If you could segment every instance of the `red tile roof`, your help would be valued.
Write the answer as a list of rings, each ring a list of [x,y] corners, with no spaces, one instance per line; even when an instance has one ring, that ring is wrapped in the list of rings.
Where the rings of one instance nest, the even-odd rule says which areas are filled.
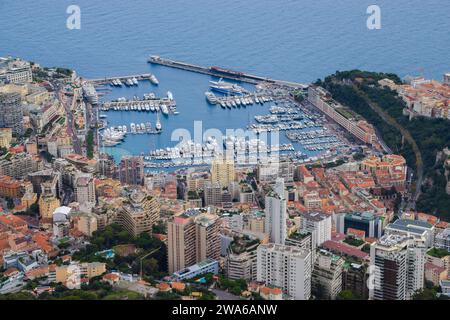
[[[346,254],[346,255],[351,256],[357,257],[363,259],[367,259],[369,258],[369,254],[349,245],[331,240],[330,240],[323,242],[322,246],[327,249],[334,252]]]

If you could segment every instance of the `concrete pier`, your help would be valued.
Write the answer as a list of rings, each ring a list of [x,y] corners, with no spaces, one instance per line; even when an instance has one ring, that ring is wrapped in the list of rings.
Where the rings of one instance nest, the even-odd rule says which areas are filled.
[[[95,85],[100,85],[109,84],[114,80],[119,80],[123,83],[125,83],[128,79],[132,79],[135,78],[139,81],[148,80],[149,82],[152,75],[152,74],[147,73],[149,74],[128,75],[124,76],[106,77],[105,78],[89,79],[88,81]]]
[[[200,73],[212,76],[224,78],[253,84],[257,84],[263,82],[267,82],[297,88],[307,88],[308,86],[304,84],[293,82],[273,79],[235,71],[226,69],[219,67],[214,66],[212,67],[206,67],[173,60],[160,57],[160,56],[153,55],[148,58],[148,63],[161,65],[193,72]]]

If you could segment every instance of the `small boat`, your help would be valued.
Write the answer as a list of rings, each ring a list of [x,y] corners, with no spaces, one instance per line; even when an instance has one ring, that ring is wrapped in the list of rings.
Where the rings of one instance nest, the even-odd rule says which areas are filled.
[[[152,74],[149,79],[152,84],[157,85],[159,84],[159,82],[155,75]]]
[[[218,100],[216,96],[211,92],[207,91],[206,93],[205,91],[205,95],[207,100],[210,104],[214,104],[218,103]]]
[[[167,97],[170,101],[174,100],[173,97],[173,93],[172,95],[171,91],[168,91],[167,93]]]
[[[165,115],[167,116],[169,113],[167,106],[163,104],[162,106],[161,104],[161,112]]]
[[[138,85],[138,80],[134,77],[133,76],[132,81],[134,85]]]
[[[162,127],[159,117],[159,112],[157,115],[157,121],[155,126],[156,130],[161,131]]]

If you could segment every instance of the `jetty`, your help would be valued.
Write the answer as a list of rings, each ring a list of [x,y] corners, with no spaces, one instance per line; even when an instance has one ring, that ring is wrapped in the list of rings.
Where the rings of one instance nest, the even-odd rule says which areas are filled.
[[[131,80],[134,78],[139,81],[143,81],[146,80],[151,81],[153,75],[149,73],[145,73],[147,74],[128,75],[124,76],[115,76],[102,78],[92,79],[87,79],[87,82],[88,81],[94,85],[103,85],[112,83],[114,81],[119,80],[125,84],[127,80]]]
[[[207,67],[183,62],[165,58],[163,58],[157,55],[152,55],[147,59],[148,63],[160,65],[208,75],[238,81],[244,82],[252,84],[258,84],[262,82],[266,82],[275,84],[304,89],[308,87],[308,85],[300,83],[293,82],[268,78],[232,70],[215,66]]]

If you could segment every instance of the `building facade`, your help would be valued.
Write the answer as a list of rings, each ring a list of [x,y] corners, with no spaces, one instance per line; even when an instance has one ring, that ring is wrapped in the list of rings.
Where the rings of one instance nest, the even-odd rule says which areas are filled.
[[[415,242],[413,238],[395,234],[385,235],[371,246],[371,266],[373,270],[373,289],[370,290],[370,297],[374,300],[409,300],[416,291],[423,288],[424,284],[424,271],[426,248],[422,243]]]
[[[294,247],[271,243],[266,245],[260,245],[257,250],[257,281],[265,283],[268,286],[274,286],[280,288],[287,295],[297,300],[309,300],[311,296],[311,251]]]
[[[168,239],[167,243],[168,255],[168,265],[169,273],[173,273],[180,270],[184,269],[208,258],[219,261],[220,257],[220,236],[221,220],[218,216],[206,213],[202,213],[192,210],[181,215],[173,217],[168,223]]]
[[[282,178],[278,178],[275,185],[274,190],[270,191],[265,198],[265,230],[269,235],[270,242],[278,244],[284,244],[287,234],[287,230],[286,221],[287,217],[286,208],[286,201],[284,193],[284,181]]]
[[[14,135],[21,135],[24,133],[23,122],[23,114],[20,95],[17,93],[0,93],[0,128],[11,128]]]

